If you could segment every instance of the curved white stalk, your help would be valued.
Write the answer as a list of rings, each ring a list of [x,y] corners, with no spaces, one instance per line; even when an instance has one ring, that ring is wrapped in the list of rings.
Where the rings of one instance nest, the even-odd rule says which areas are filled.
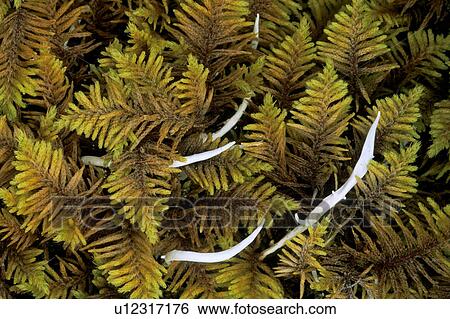
[[[168,167],[180,167],[192,164],[198,162],[206,160],[216,156],[224,152],[236,144],[233,141],[223,146],[216,149],[196,154],[191,155],[184,157],[186,161],[175,161]],[[111,166],[111,161],[106,161],[100,157],[94,156],[84,156],[80,158],[85,165],[91,165],[99,167],[103,167],[107,168]]]
[[[226,121],[224,125],[221,129],[216,132],[212,134],[212,139],[213,141],[218,138],[222,137],[232,129],[238,122],[244,113],[247,107],[249,102],[249,98],[245,98],[242,102],[234,115]]]
[[[302,223],[287,234],[278,242],[261,253],[260,258],[262,260],[268,255],[274,252],[286,244],[285,243],[315,224],[319,221],[324,214],[332,208],[340,201],[345,198],[348,192],[356,185],[357,181],[356,176],[361,178],[366,174],[370,160],[373,158],[374,151],[376,130],[380,117],[380,111],[369,130],[364,143],[360,156],[349,178],[338,190],[334,191],[330,195],[323,199],[321,203],[316,207],[311,212],[308,216]]]
[[[184,157],[186,161],[175,161],[169,166],[172,167],[180,167],[192,164],[198,162],[206,160],[216,156],[224,152],[236,144],[235,143],[234,141],[231,142],[221,147],[219,147],[213,150],[203,152],[187,156]]]
[[[222,137],[232,129],[238,122],[244,113],[247,107],[249,102],[249,98],[245,98],[242,102],[237,110],[233,116],[227,120],[225,122],[224,126],[216,132],[215,131],[212,135],[212,141],[213,141],[218,138]],[[208,137],[207,134],[202,134],[203,143],[204,141],[205,143]]]
[[[253,33],[255,34],[256,38],[257,39],[252,40],[251,45],[252,48],[256,50],[258,46],[259,42],[259,38],[260,20],[260,16],[258,12],[255,19]]]
[[[107,161],[101,158],[102,157],[92,156],[82,156],[81,159],[83,163],[83,164],[88,165],[107,168],[110,166],[111,162],[112,161]]]
[[[238,254],[253,242],[262,229],[265,221],[263,219],[256,229],[247,237],[243,240],[234,246],[226,250],[220,252],[210,253],[202,253],[191,251],[172,250],[165,255],[161,256],[167,263],[171,263],[173,261],[183,261],[205,263],[212,263],[224,261],[229,259],[233,257]]]

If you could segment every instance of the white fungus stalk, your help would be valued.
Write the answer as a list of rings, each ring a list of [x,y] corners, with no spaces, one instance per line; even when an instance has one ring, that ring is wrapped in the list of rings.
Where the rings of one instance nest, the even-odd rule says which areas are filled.
[[[231,142],[221,147],[219,147],[213,150],[207,151],[200,153],[187,156],[184,157],[185,161],[175,161],[169,166],[172,167],[180,167],[192,164],[198,162],[206,160],[214,157],[224,152],[229,149],[236,144],[235,143],[234,141]]]
[[[321,219],[324,214],[332,208],[340,201],[346,198],[347,193],[356,185],[357,181],[356,176],[362,178],[367,173],[370,160],[373,159],[374,151],[376,130],[380,117],[380,111],[369,130],[367,135],[359,158],[349,178],[338,190],[334,191],[321,202],[318,206],[314,208],[308,216],[302,223],[287,234],[278,242],[261,253],[260,258],[262,260],[268,255],[274,252],[286,244],[285,243],[315,224]]]
[[[102,157],[92,156],[85,156],[81,157],[81,159],[84,165],[90,165],[94,166],[107,168],[110,166],[111,162],[112,161],[107,161],[101,158]]]
[[[255,19],[253,33],[254,33],[256,38],[251,42],[251,47],[256,50],[258,46],[259,42],[259,38],[260,20],[260,16],[258,12]]]
[[[213,141],[224,136],[227,133],[236,125],[244,113],[247,107],[249,102],[249,98],[245,98],[242,102],[237,110],[233,116],[227,120],[222,128],[216,132],[212,134],[212,139]],[[206,133],[203,137],[204,141],[208,140],[207,139],[207,137]]]
[[[221,147],[219,147],[213,150],[207,151],[200,153],[187,156],[184,157],[185,161],[175,161],[168,167],[179,167],[186,166],[191,164],[209,159],[219,155],[229,149],[236,144],[233,141]],[[85,165],[90,165],[94,166],[107,168],[111,166],[111,161],[106,161],[100,157],[94,156],[84,156],[80,158]]]
[[[230,259],[238,254],[253,242],[262,229],[264,224],[264,218],[256,229],[247,237],[243,240],[234,246],[226,250],[220,252],[210,253],[202,253],[191,251],[173,250],[163,256],[161,256],[168,264],[174,261],[183,261],[203,263],[212,263],[221,262]]]

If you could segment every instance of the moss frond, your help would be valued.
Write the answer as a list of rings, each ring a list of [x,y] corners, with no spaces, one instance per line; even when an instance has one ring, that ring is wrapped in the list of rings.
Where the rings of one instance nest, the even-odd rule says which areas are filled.
[[[304,297],[305,286],[306,282],[311,283],[315,281],[313,272],[323,271],[325,270],[320,264],[317,258],[327,254],[323,248],[325,245],[325,241],[324,237],[327,233],[328,220],[314,228],[310,227],[308,235],[299,234],[285,245],[288,248],[283,248],[281,254],[279,254],[279,261],[278,265],[274,270],[276,275],[280,277],[298,277],[300,284],[300,298]]]
[[[271,269],[261,261],[258,258],[257,254],[251,250],[241,254],[242,257],[232,259],[224,268],[219,270],[219,273],[216,279],[219,284],[225,285],[228,289],[228,294],[230,298],[249,298],[253,299],[258,298],[282,298],[283,294],[283,288]]]
[[[436,81],[441,77],[443,72],[449,68],[446,64],[450,61],[447,53],[450,49],[450,36],[435,35],[431,29],[426,30],[420,30],[413,32],[408,32],[407,39],[407,45],[393,37],[390,45],[392,55],[399,65],[401,67],[393,72],[393,81],[400,81],[400,87],[411,81],[420,77],[432,85],[435,85]]]
[[[370,126],[371,122],[376,116],[379,111],[382,114],[377,135],[376,151],[381,152],[389,148],[390,145],[397,145],[402,143],[415,141],[418,137],[416,130],[415,125],[420,115],[418,103],[423,93],[423,88],[419,86],[404,93],[376,100],[375,105],[368,109],[368,117],[359,116],[352,124],[359,133],[367,132]]]
[[[302,19],[299,26],[291,36],[287,36],[277,47],[273,48],[271,53],[266,58],[267,61],[263,70],[263,75],[267,83],[265,87],[265,91],[271,94],[277,101],[280,108],[287,109],[291,108],[291,103],[299,98],[303,93],[301,89],[305,87],[305,81],[307,72],[312,69],[315,64],[314,62],[316,49],[310,35],[309,26],[307,20]]]
[[[107,236],[100,238],[88,246],[89,250],[94,256],[94,262],[98,265],[98,269],[104,273],[108,283],[116,287],[120,293],[127,294],[132,298],[156,298],[161,297],[162,293],[161,288],[166,286],[162,276],[167,270],[154,259],[152,247],[147,237],[144,233],[125,227],[119,229]]]
[[[313,187],[321,186],[325,184],[336,167],[336,163],[348,159],[345,155],[347,141],[343,136],[353,115],[350,111],[352,99],[348,94],[347,85],[344,81],[340,80],[331,63],[327,64],[322,72],[306,83],[306,96],[295,103],[292,112],[292,120],[288,123],[289,143],[294,149],[291,156],[295,161],[304,163],[304,165],[292,165],[293,170]]]
[[[282,110],[275,106],[275,102],[270,94],[266,94],[263,103],[259,108],[259,112],[250,115],[257,123],[249,124],[243,129],[250,132],[245,136],[249,141],[242,144],[245,152],[269,164],[282,174],[287,176],[286,157],[285,153],[286,145],[286,126],[285,119],[287,115],[286,110]]]
[[[418,169],[414,164],[421,144],[417,142],[406,148],[401,148],[399,152],[393,151],[386,151],[384,154],[384,161],[380,162],[372,161],[363,182],[360,180],[358,181],[357,190],[361,191],[365,206],[384,211],[394,208],[404,207],[405,205],[399,200],[409,198],[416,192],[418,184],[415,177],[411,174]]]
[[[318,46],[319,56],[323,59],[331,59],[334,63],[336,68],[349,82],[352,88],[352,93],[362,96],[369,104],[371,100],[370,96],[378,84],[387,74],[391,70],[397,67],[397,64],[388,62],[386,56],[389,51],[389,49],[385,43],[387,37],[380,28],[381,22],[374,19],[370,14],[369,8],[367,4],[364,0],[353,0],[351,4],[346,6],[346,9],[341,11],[335,15],[335,21],[331,22],[324,31],[327,36],[327,41],[319,41]]]

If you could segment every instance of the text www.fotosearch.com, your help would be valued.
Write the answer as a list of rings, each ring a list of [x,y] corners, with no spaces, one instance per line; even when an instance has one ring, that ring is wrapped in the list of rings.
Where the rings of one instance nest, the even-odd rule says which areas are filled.
[[[202,315],[336,315],[337,311],[336,306],[326,305],[313,305],[305,306],[298,303],[292,303],[287,305],[261,304],[256,305],[244,302],[231,304],[224,304],[208,305],[196,305],[187,302],[179,303],[166,302],[164,303],[128,302],[120,305],[115,305],[114,311],[115,315],[191,315],[195,314]]]
[[[316,314],[323,315],[327,314],[332,315],[336,314],[336,306],[309,306],[305,307],[297,303],[294,305],[261,305],[241,304],[237,303],[233,306],[225,305],[198,305],[198,314],[231,314],[247,315],[245,314],[254,315],[274,314],[287,315],[297,315]]]

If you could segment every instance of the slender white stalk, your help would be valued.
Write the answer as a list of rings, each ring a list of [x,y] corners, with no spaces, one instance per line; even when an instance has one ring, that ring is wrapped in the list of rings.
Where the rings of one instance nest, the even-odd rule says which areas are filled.
[[[107,168],[110,166],[111,162],[112,161],[107,161],[101,158],[102,157],[92,156],[85,156],[81,157],[81,159],[84,165],[90,165],[99,167],[103,167]]]
[[[218,138],[222,137],[232,129],[238,122],[244,113],[247,107],[249,102],[249,98],[245,98],[242,102],[237,110],[233,116],[227,120],[222,128],[216,132],[212,134],[212,139],[213,141]]]
[[[206,160],[216,156],[224,152],[229,149],[236,144],[235,143],[234,141],[231,142],[221,147],[219,147],[213,150],[207,151],[201,153],[195,154],[189,156],[185,156],[185,161],[175,161],[169,166],[172,167],[180,167],[192,164],[198,162]]]
[[[259,37],[260,21],[260,17],[259,13],[257,13],[254,24],[254,28],[253,31],[256,37],[256,39],[252,40],[251,45],[252,48],[256,50],[258,46],[259,42]]]
[[[216,156],[224,152],[236,144],[233,141],[223,146],[216,149],[196,154],[191,155],[184,157],[186,161],[174,161],[169,167],[180,167],[192,164],[198,162],[206,160]],[[84,156],[80,158],[85,165],[91,165],[99,167],[103,167],[107,168],[111,166],[111,161],[106,161],[100,157],[94,156]]]
[[[330,195],[323,199],[321,203],[316,207],[311,212],[308,216],[302,223],[287,234],[278,242],[261,253],[260,258],[262,260],[268,255],[274,252],[286,244],[285,243],[315,224],[321,219],[324,214],[332,208],[340,201],[345,198],[346,194],[356,185],[357,181],[356,176],[361,178],[366,174],[370,160],[373,158],[374,151],[376,130],[380,117],[380,111],[378,114],[367,134],[360,157],[357,162],[349,178],[338,190],[334,191]]]
[[[170,263],[173,261],[183,261],[205,263],[212,263],[224,261],[229,259],[233,257],[238,254],[253,242],[262,229],[264,224],[264,219],[258,226],[250,235],[240,242],[234,246],[226,250],[220,252],[210,253],[202,253],[191,251],[172,250],[161,258],[165,259],[166,263]]]

